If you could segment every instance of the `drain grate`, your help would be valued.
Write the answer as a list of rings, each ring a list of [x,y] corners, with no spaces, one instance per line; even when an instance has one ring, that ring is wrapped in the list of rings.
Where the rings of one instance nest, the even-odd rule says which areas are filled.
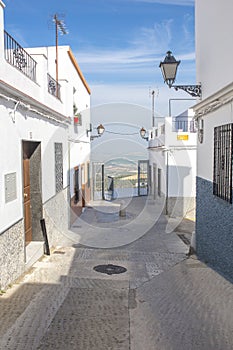
[[[116,265],[108,264],[106,265],[99,265],[94,267],[93,269],[97,272],[104,273],[110,275],[114,274],[118,274],[126,272],[128,270],[125,267]]]

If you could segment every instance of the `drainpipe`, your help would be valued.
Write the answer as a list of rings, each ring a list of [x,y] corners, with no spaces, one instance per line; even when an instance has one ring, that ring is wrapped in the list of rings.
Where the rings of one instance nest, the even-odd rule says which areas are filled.
[[[104,185],[104,165],[103,163],[101,167],[102,169],[102,187],[101,185],[102,189],[102,200],[105,200],[105,196]]]

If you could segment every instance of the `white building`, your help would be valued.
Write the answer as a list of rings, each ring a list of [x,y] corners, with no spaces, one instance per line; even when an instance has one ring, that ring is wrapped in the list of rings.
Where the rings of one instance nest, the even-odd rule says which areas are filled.
[[[90,138],[85,132],[90,123],[90,90],[69,47],[59,47],[59,84],[56,80],[54,59],[55,55],[55,48],[41,48],[24,50],[9,34],[4,31],[4,4],[0,1],[0,62],[1,66],[0,81],[0,151],[1,155],[0,178],[0,212],[1,216],[0,227],[0,289],[5,287],[19,276],[38,258],[43,254],[43,239],[40,219],[45,219],[50,246],[55,245],[61,237],[63,227],[67,228],[71,220],[69,207],[70,201],[74,195],[74,177],[75,169],[82,168],[79,183],[79,189],[87,192],[87,168],[89,160]],[[76,112],[82,112],[82,126],[74,125],[74,102]],[[84,204],[80,197],[75,206]]]
[[[233,46],[230,44],[233,30],[233,23],[232,18],[233,4],[232,0],[226,0],[222,2],[215,0],[196,0],[196,47],[197,81],[202,83],[202,101],[194,107],[195,114],[199,127],[197,167],[197,201],[196,224],[196,248],[198,256],[233,278],[233,229],[232,220],[233,216],[232,197],[232,179],[233,101],[233,67],[230,61],[233,53]],[[206,23],[206,16],[208,12],[208,27]]]
[[[154,198],[163,197],[165,204],[165,211],[169,216],[176,217],[181,217],[188,216],[193,218],[195,209],[195,188],[196,166],[196,131],[194,123],[192,119],[192,110],[190,110],[177,117],[167,117],[162,121],[158,123],[158,127],[153,129],[149,143],[149,162],[151,170],[151,183],[152,185],[151,192]]]

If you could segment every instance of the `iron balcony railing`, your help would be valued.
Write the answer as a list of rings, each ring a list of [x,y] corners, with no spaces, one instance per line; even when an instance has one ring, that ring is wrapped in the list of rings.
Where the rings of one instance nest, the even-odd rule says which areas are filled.
[[[172,131],[174,132],[181,131],[185,132],[196,133],[197,131],[196,124],[195,126],[195,121],[181,120],[173,120],[172,125]]]
[[[5,57],[6,61],[19,70],[29,78],[35,82],[36,82],[36,61],[17,43],[5,30],[4,33],[4,48]]]
[[[47,76],[48,82],[48,92],[59,99],[60,99],[60,89],[61,87],[59,83],[53,78],[52,78],[50,74],[48,72]]]

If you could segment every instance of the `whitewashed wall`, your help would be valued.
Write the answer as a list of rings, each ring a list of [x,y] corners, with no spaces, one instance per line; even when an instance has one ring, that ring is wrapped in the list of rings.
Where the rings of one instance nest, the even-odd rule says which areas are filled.
[[[168,182],[169,180],[169,186],[168,197],[195,197],[196,171],[196,150],[174,149],[169,151],[168,155],[169,173]]]
[[[162,170],[162,192],[166,194],[166,189],[167,171],[168,173],[168,197],[195,197],[196,173],[196,154],[197,134],[189,132],[175,132],[172,128],[172,118],[168,117],[165,120],[165,135],[161,135],[157,138],[150,140],[149,159],[150,165],[157,164]],[[178,136],[183,136],[188,134],[188,140],[178,140]],[[164,147],[159,148],[159,144]]]
[[[222,88],[227,84],[231,83],[233,75],[233,66],[231,63],[231,58],[233,55],[233,47],[231,43],[231,39],[233,31],[233,23],[232,19],[233,7],[233,0],[224,0],[223,2],[218,0],[195,0],[196,16],[195,20],[196,44],[196,60],[197,82],[201,82],[202,86],[202,99],[203,99]]]
[[[155,185],[156,187],[156,194],[158,194],[158,169],[161,169],[161,191],[164,196],[166,193],[166,153],[164,149],[152,148],[150,149],[149,150],[149,163],[153,170],[155,165],[156,167],[156,172],[155,176],[156,180],[156,184],[152,184],[154,185],[152,187]],[[152,174],[152,182],[154,178],[154,174]]]
[[[197,175],[209,181],[213,181],[213,169],[214,147],[214,127],[230,123],[233,123],[233,102],[227,104],[219,109],[211,113],[207,114],[204,118],[204,130],[203,143],[198,143],[198,148],[197,169]]]
[[[4,10],[5,6],[3,2],[0,0],[0,59],[1,65],[3,62],[3,55],[1,53],[5,52],[4,51],[4,33],[2,29],[4,28]]]
[[[12,119],[12,110],[10,106],[13,108],[15,104],[0,98],[0,146],[1,174],[0,209],[1,213],[0,232],[2,232],[23,217],[23,200],[22,196],[23,190],[22,183],[23,185],[22,152],[22,140],[41,142],[41,179],[42,201],[45,202],[56,194],[55,183],[54,142],[62,142],[63,146],[63,154],[65,155],[63,163],[63,187],[67,186],[67,175],[68,170],[67,151],[67,127],[60,125],[59,126],[45,120],[41,120],[38,116],[30,112],[19,106],[15,113],[15,123]],[[5,175],[16,171],[17,199],[5,204],[4,179]]]
[[[61,95],[60,112],[71,119],[71,124],[67,136],[69,143],[69,154],[67,154],[67,161],[69,162],[70,172],[70,177],[67,173],[68,182],[70,186],[70,192],[71,198],[74,194],[74,167],[78,166],[90,160],[90,134],[87,135],[87,131],[90,127],[90,94],[87,89],[69,55],[70,47],[68,46],[62,46],[58,48],[58,75],[59,83],[61,86]],[[38,77],[40,86],[44,86],[45,91],[44,95],[49,95],[47,92],[47,70],[54,79],[56,78],[56,67],[55,63],[56,55],[56,48],[54,47],[41,47],[26,49],[38,63]],[[75,103],[79,113],[82,115],[82,125],[74,126],[73,111],[73,103]],[[47,97],[43,97],[47,104],[48,102]],[[53,95],[51,98],[57,100]]]

